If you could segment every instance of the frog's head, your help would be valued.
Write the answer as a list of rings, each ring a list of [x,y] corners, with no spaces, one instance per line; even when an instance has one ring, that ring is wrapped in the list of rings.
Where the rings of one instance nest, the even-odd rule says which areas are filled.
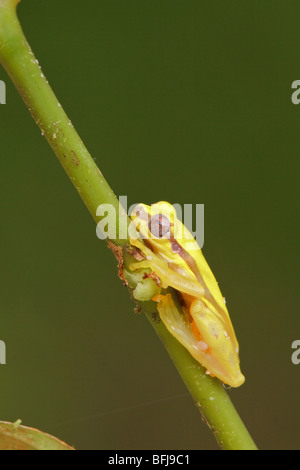
[[[162,250],[170,244],[170,240],[174,239],[176,232],[179,227],[179,222],[176,215],[176,210],[170,203],[163,201],[150,205],[142,204],[138,204],[134,209],[131,215],[131,219],[140,235],[153,250]]]
[[[135,228],[148,246],[155,252],[169,256],[171,252],[175,253],[183,250],[199,250],[199,247],[192,235],[177,216],[175,207],[166,201],[161,201],[150,206],[143,204],[138,204],[134,209],[131,215],[131,219]]]

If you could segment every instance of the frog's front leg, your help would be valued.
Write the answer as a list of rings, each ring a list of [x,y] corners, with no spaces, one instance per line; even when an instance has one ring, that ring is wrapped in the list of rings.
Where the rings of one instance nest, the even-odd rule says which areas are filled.
[[[130,264],[130,269],[135,270],[145,268],[151,268],[160,279],[162,288],[172,287],[180,292],[184,292],[192,296],[198,297],[204,295],[204,290],[198,281],[182,275],[177,272],[170,269],[167,263],[161,259],[140,241],[136,239],[130,239],[130,243],[140,249],[145,257],[145,260]]]

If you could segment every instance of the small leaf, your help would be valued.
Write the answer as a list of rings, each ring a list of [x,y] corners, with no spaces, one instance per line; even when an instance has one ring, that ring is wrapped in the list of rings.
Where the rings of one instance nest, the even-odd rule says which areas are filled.
[[[19,424],[21,420],[19,420],[14,423],[0,421],[0,450],[74,450],[74,449],[58,439],[48,434],[33,428],[23,426]]]

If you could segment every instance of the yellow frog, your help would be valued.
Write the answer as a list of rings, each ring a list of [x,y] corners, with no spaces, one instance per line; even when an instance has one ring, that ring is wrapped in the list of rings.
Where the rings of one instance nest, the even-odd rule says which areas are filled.
[[[177,217],[174,207],[168,203],[163,201],[149,206],[142,204],[136,206],[130,218],[144,242],[143,244],[138,238],[130,238],[130,243],[141,251],[145,259],[130,265],[131,270],[142,269],[151,269],[153,277],[162,289],[170,287],[176,290],[182,307],[182,312],[177,307],[170,293],[154,295],[153,300],[158,302],[158,310],[161,319],[169,331],[190,353],[199,363],[207,369],[206,373],[217,377],[225,383],[233,387],[237,387],[243,384],[245,379],[240,370],[239,361],[239,347],[226,305],[215,278],[204,257],[197,243],[190,233]]]

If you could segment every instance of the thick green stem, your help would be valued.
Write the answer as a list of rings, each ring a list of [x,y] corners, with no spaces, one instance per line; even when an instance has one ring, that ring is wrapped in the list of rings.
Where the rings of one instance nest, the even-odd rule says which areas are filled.
[[[34,118],[96,222],[101,218],[95,214],[100,204],[109,204],[115,209],[117,218],[117,235],[119,226],[123,233],[129,222],[126,212],[120,207],[119,202],[84,145],[54,94],[47,81],[23,33],[16,15],[16,6],[19,0],[0,0],[0,61],[11,78]],[[207,423],[214,433],[217,440],[223,449],[256,449],[255,445],[230,400],[220,381],[207,376],[204,370],[168,331],[159,318],[154,302],[140,302],[141,307],[164,344],[181,376]],[[127,238],[117,236],[110,239],[114,244],[123,247],[122,256],[127,270],[132,257],[126,252]]]
[[[119,215],[119,202],[75,130],[70,120],[55,96],[44,75],[23,33],[15,12],[16,1],[0,0],[1,15],[0,36],[1,61],[28,108],[56,155],[96,222],[100,220],[96,215],[97,207],[101,204],[111,204],[117,212],[117,234],[120,222],[127,226],[127,214],[121,210]],[[116,237],[113,241],[120,245],[127,243],[126,238]]]
[[[194,400],[205,421],[213,433],[221,448],[225,450],[256,450],[257,448],[219,379],[208,376],[203,368],[193,358],[185,348],[179,344],[175,338],[168,332],[161,321],[155,322],[155,318],[148,314],[148,318],[152,323],[158,335],[164,344],[172,360]]]

